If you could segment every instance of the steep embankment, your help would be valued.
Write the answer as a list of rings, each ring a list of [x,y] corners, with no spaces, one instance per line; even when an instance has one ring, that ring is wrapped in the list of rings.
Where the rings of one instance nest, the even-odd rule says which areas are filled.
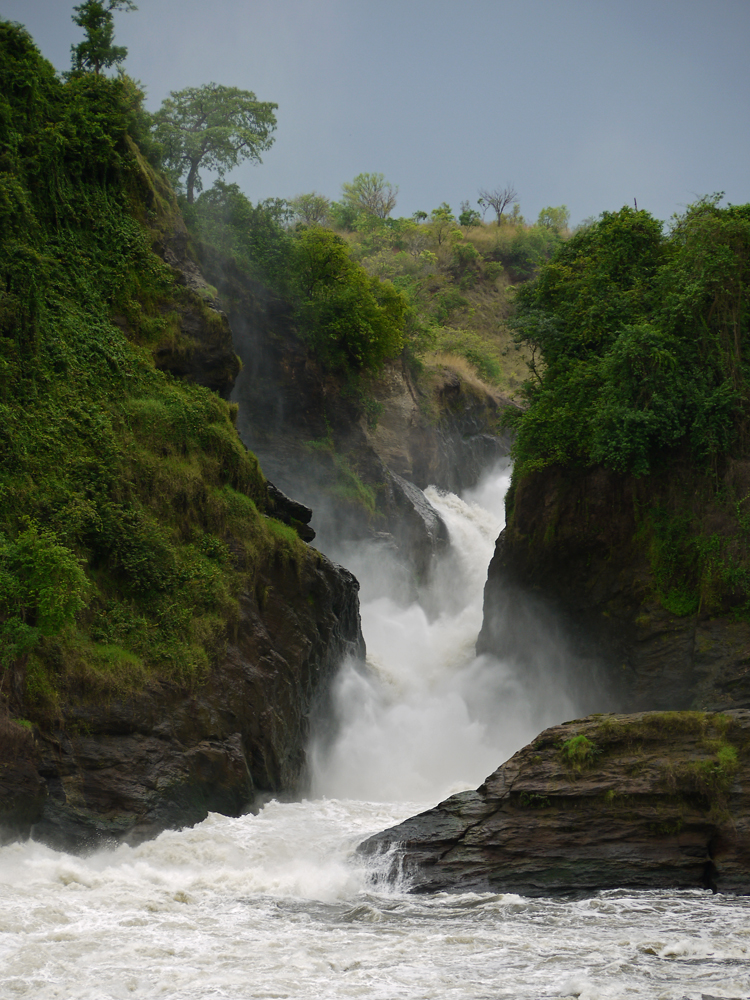
[[[0,22],[0,434],[2,465],[0,500],[0,660],[2,667],[0,822],[13,836],[34,829],[48,841],[75,846],[109,836],[138,838],[205,817],[207,808],[237,813],[259,792],[289,789],[300,779],[309,712],[343,654],[363,655],[355,579],[303,544],[295,530],[269,514],[300,522],[310,515],[274,494],[235,430],[236,408],[225,402],[239,366],[226,316],[215,308],[215,294],[190,257],[187,235],[172,192],[143,157],[149,146],[141,125],[140,96],[131,81],[82,74],[62,83],[20,27]]]
[[[259,457],[268,476],[281,488],[293,492],[316,510],[315,527],[325,541],[389,535],[421,576],[426,570],[438,539],[422,529],[420,517],[402,483],[403,479],[423,489],[432,484],[457,492],[475,483],[485,469],[509,451],[509,437],[500,427],[501,414],[513,403],[471,375],[443,366],[425,370],[417,381],[402,358],[386,362],[380,374],[368,378],[356,389],[318,358],[296,329],[292,305],[272,293],[227,259],[204,245],[201,249],[202,264],[218,288],[229,315],[237,350],[244,364],[231,397],[239,404],[238,428],[244,440]]]
[[[458,793],[432,809],[363,842],[358,851],[372,856],[391,851],[390,878],[404,878],[413,891],[486,891],[544,895],[618,888],[708,888],[741,893],[750,892],[750,803],[744,789],[750,776],[750,712],[734,711],[721,715],[694,713],[647,713],[631,716],[595,716],[548,729],[494,772],[477,790]]]
[[[517,329],[538,359],[527,391],[528,407],[518,420],[514,477],[508,499],[507,525],[490,569],[480,650],[503,653],[502,625],[517,588],[540,595],[563,614],[579,656],[603,663],[624,709],[750,707],[750,464],[748,460],[748,286],[750,282],[750,206],[719,208],[715,198],[696,203],[668,232],[646,213],[622,209],[573,237],[518,295]]]

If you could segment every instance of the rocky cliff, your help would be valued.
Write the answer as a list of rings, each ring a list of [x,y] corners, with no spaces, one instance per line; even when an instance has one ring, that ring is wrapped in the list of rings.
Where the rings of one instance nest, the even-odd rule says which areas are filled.
[[[138,91],[129,80],[85,73],[62,79],[41,56],[23,27],[0,20],[1,146],[14,152],[4,159],[0,233],[0,823],[3,837],[34,835],[54,845],[77,848],[113,838],[137,841],[166,827],[198,822],[211,809],[238,814],[259,794],[295,790],[302,776],[308,719],[343,656],[364,656],[354,577],[303,543],[311,511],[271,487],[236,432],[237,408],[225,402],[239,368],[228,321],[194,258],[175,194],[153,166]]]
[[[361,855],[388,855],[389,877],[403,879],[413,892],[454,891],[517,892],[526,895],[588,892],[611,888],[711,888],[723,892],[750,893],[750,803],[745,789],[750,775],[750,712],[739,710],[722,714],[681,713],[593,716],[548,729],[494,772],[477,790],[458,793],[431,809],[365,841],[359,848]]]
[[[510,636],[504,630],[509,606],[519,600],[518,591],[537,596],[559,612],[575,655],[584,663],[598,662],[614,700],[628,710],[694,708],[720,710],[750,706],[750,626],[743,611],[743,579],[739,575],[733,587],[725,585],[721,575],[741,558],[746,541],[741,501],[750,488],[750,462],[732,461],[727,466],[719,494],[706,495],[705,483],[688,469],[670,469],[640,480],[597,467],[586,471],[553,467],[521,477],[510,500],[508,521],[489,569],[483,626],[477,650],[502,654]],[[673,564],[686,561],[695,575],[673,578]],[[701,547],[714,554],[698,575]]]
[[[30,835],[53,846],[78,849],[121,838],[133,844],[169,828],[199,823],[210,810],[236,816],[248,809],[259,794],[295,791],[303,775],[309,716],[345,656],[365,657],[358,612],[357,583],[349,572],[309,549],[307,558],[294,563],[278,558],[262,567],[253,590],[240,594],[240,614],[231,640],[204,683],[191,687],[156,680],[125,696],[112,693],[104,697],[80,684],[65,691],[54,721],[25,730],[5,719],[0,743],[3,762],[0,777],[0,829],[5,839]]]
[[[431,484],[456,492],[473,485],[490,465],[509,452],[510,438],[499,428],[502,411],[515,404],[484,384],[444,366],[425,372],[417,381],[402,358],[386,363],[380,375],[368,382],[365,401],[317,362],[297,333],[290,306],[204,244],[199,247],[202,266],[219,291],[231,323],[235,347],[243,364],[231,397],[239,406],[237,427],[245,443],[258,455],[266,475],[278,486],[315,510],[314,527],[322,543],[375,536],[388,539],[421,578],[427,573],[440,539],[431,528],[421,530],[426,501],[411,506],[409,485],[422,489]]]

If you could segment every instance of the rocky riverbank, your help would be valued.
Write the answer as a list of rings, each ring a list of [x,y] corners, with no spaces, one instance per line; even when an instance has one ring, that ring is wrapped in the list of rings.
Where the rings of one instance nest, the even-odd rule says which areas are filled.
[[[391,851],[390,878],[404,878],[414,892],[459,891],[517,892],[526,895],[589,892],[604,889],[709,888],[724,892],[750,893],[750,801],[744,791],[750,778],[750,711],[738,710],[723,714],[679,712],[592,716],[548,729],[489,776],[477,790],[458,793],[433,808],[365,841],[358,849],[361,854],[377,856]]]
[[[311,549],[301,566],[278,560],[264,567],[255,589],[240,596],[240,618],[233,636],[207,680],[193,689],[157,682],[127,696],[98,698],[84,689],[66,691],[54,722],[26,729],[6,719],[0,726],[0,825],[3,840],[29,836],[60,848],[80,849],[118,840],[137,843],[167,829],[200,823],[210,811],[236,816],[247,810],[258,795],[294,791],[304,772],[309,717],[345,655],[364,658],[364,645],[360,630],[356,579]]]

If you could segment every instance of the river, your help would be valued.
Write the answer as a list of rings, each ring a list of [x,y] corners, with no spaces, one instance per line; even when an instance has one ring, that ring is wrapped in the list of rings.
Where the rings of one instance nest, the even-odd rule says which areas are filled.
[[[269,802],[257,813],[234,819],[215,815],[190,830],[166,832],[151,842],[74,857],[31,842],[0,848],[0,996],[74,1000],[312,998],[531,1000],[550,998],[675,1000],[750,997],[750,900],[702,892],[604,892],[585,899],[527,899],[511,894],[409,896],[406,885],[374,886],[368,866],[352,856],[356,843],[462,788],[472,787],[547,724],[572,717],[576,704],[549,673],[542,700],[525,691],[511,665],[473,656],[486,569],[501,522],[507,471],[499,468],[465,499],[427,491],[449,526],[453,550],[416,601],[384,547],[335,552],[362,578],[362,625],[368,645],[369,673],[344,664],[334,694],[336,725],[313,739],[310,798],[296,802]]]

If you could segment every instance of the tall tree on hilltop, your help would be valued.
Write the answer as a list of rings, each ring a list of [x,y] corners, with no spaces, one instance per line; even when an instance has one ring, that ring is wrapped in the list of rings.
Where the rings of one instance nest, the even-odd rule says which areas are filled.
[[[127,47],[114,45],[114,25],[113,12],[117,10],[138,10],[132,0],[87,0],[73,8],[76,13],[71,17],[75,24],[84,29],[87,37],[77,45],[71,47],[73,72],[93,72],[97,75],[115,65],[119,65],[127,57]]]
[[[342,201],[357,212],[364,212],[384,219],[388,217],[395,206],[398,189],[389,183],[381,173],[361,173],[355,177],[353,181],[342,185]]]
[[[259,102],[253,92],[218,85],[212,82],[201,87],[172,92],[154,117],[156,138],[163,144],[166,162],[179,179],[187,172],[186,189],[188,203],[193,204],[195,190],[202,190],[199,168],[214,169],[222,179],[225,173],[247,158],[261,163],[260,153],[270,148],[273,142],[272,134],[276,127],[275,103]]]

